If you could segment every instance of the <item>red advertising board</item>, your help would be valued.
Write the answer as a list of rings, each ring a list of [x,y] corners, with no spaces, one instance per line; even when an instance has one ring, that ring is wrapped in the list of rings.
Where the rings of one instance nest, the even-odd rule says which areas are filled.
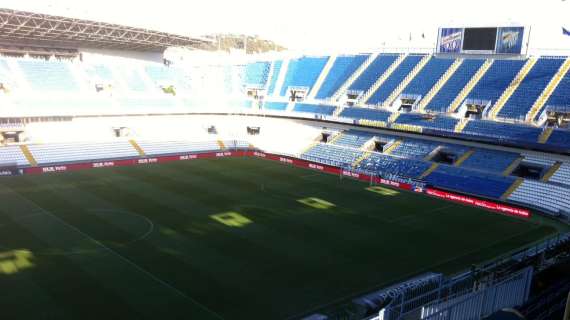
[[[331,166],[291,157],[261,152],[247,151],[226,151],[222,152],[212,152],[151,157],[131,159],[113,160],[109,160],[59,165],[24,168],[24,174],[43,174],[57,172],[73,171],[96,168],[115,167],[161,163],[165,163],[175,161],[187,161],[197,159],[228,157],[236,157],[253,156],[299,167],[325,172],[331,174],[339,175],[363,181],[371,181],[377,184],[381,184],[405,190],[420,192],[424,192],[429,195],[450,201],[466,204],[502,213],[526,218],[530,217],[530,211],[526,209],[522,209],[472,197],[452,193],[431,188],[424,189],[422,188],[414,188],[413,185],[367,175]]]
[[[431,188],[426,189],[427,194],[435,197],[451,201],[478,207],[506,214],[511,215],[527,218],[531,216],[530,210],[526,209],[518,208],[502,204],[467,196],[463,195],[456,194],[449,192]]]

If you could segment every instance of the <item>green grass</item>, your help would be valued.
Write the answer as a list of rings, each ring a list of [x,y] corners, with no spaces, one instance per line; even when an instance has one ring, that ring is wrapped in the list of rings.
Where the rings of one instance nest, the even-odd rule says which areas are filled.
[[[396,191],[384,195],[367,191],[365,183],[252,158],[227,158],[134,167],[110,168],[48,175],[3,178],[0,187],[0,312],[5,319],[158,319],[286,319],[426,271],[455,272],[542,238],[557,231],[554,227],[538,218],[528,221],[504,216],[411,193]],[[335,206],[322,205],[320,199]],[[234,216],[218,216],[230,212]]]

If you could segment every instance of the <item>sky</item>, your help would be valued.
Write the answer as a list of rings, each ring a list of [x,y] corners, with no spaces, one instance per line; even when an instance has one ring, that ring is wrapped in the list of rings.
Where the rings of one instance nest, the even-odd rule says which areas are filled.
[[[294,51],[337,52],[365,51],[385,47],[411,47],[434,48],[438,26],[507,26],[516,25],[531,26],[530,45],[532,49],[566,49],[570,55],[570,36],[562,36],[562,27],[570,28],[570,0],[477,0],[473,1],[459,0],[352,0],[348,1],[326,0],[241,0],[237,1],[227,0],[164,0],[160,1],[134,0],[0,0],[1,7],[87,19],[147,28],[193,36],[227,32],[254,35],[273,40]]]

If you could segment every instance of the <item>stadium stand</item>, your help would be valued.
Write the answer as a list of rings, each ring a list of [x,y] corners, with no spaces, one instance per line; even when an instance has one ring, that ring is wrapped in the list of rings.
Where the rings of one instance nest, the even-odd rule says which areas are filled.
[[[419,96],[424,97],[429,91],[443,75],[451,66],[455,61],[454,59],[434,58],[436,57],[430,59],[424,67],[404,89],[403,88],[402,94],[418,95]]]
[[[369,157],[360,162],[356,169],[362,170],[375,173],[381,176],[397,175],[404,177],[417,178],[431,166],[428,162],[407,159],[403,159],[381,154],[374,151]]]
[[[247,65],[245,72],[245,85],[250,86],[263,87],[267,84],[270,68],[270,62],[255,62]]]
[[[315,97],[317,99],[326,99],[331,97],[356,70],[368,57],[368,55],[356,55],[352,56],[340,56],[336,57],[335,61],[326,78]]]
[[[484,138],[493,138],[503,142],[528,142],[535,143],[541,133],[541,129],[531,126],[508,124],[486,120],[471,120],[462,131],[463,135],[474,136]]]
[[[552,175],[548,181],[551,182],[558,183],[562,185],[570,186],[570,163],[566,162],[561,164],[561,165],[556,172]]]
[[[426,116],[425,114],[407,113],[401,113],[396,120],[395,123],[405,124],[419,126],[424,128],[428,128],[440,131],[453,131],[459,120],[455,118],[444,116]]]
[[[350,107],[346,107],[340,114],[339,116],[354,119],[364,119],[376,121],[383,121],[387,122],[391,114],[389,111],[377,109],[370,108]]]
[[[568,150],[570,149],[570,130],[566,129],[554,129],[547,142],[550,145],[558,147],[562,147],[563,149]]]
[[[332,115],[334,112],[336,108],[335,106],[325,105],[317,105],[302,103],[296,103],[293,109],[293,111],[297,112],[310,113],[326,115]]]
[[[362,156],[363,152],[356,150],[330,144],[317,144],[312,148],[301,155],[301,158],[304,159],[321,163],[340,167],[347,168],[351,166],[356,160]]]
[[[545,107],[550,106],[564,106],[569,104],[570,98],[570,72],[567,72],[563,78],[560,81],[544,105],[536,114],[535,119],[530,120],[534,120],[539,117],[542,111]]]
[[[353,130],[349,130],[342,133],[338,138],[334,140],[333,144],[341,146],[345,146],[355,148],[360,148],[369,140],[375,135],[372,133],[365,132]]]
[[[354,82],[349,88],[349,90],[354,91],[364,91],[368,90],[381,75],[395,62],[399,55],[395,54],[380,54],[371,64]]]
[[[468,96],[469,99],[483,100],[487,100],[494,104],[499,98],[525,64],[526,60],[495,60],[491,67],[479,81]]]
[[[163,155],[174,154],[189,153],[203,151],[216,151],[220,150],[220,145],[215,141],[200,142],[186,141],[137,141],[138,144],[142,149],[146,155]]]
[[[310,90],[315,83],[328,60],[328,57],[300,57],[302,58],[292,59],[289,63],[287,71],[283,85],[281,89],[280,96],[286,96],[289,87],[302,87]]]
[[[416,54],[407,56],[388,78],[374,93],[367,101],[367,104],[374,105],[378,105],[382,104],[387,100],[390,95],[403,80],[425,56],[423,55],[417,55]]]
[[[426,106],[426,110],[440,112],[446,112],[453,101],[472,78],[484,62],[484,60],[478,59],[465,59],[456,71]]]
[[[286,102],[275,102],[267,101],[269,102],[265,102],[263,108],[267,110],[285,111],[287,109],[288,103]]]
[[[435,149],[439,144],[430,142],[413,139],[406,139],[392,150],[391,154],[399,156],[406,158],[419,159],[423,159]]]
[[[72,76],[69,63],[62,61],[45,61],[37,59],[24,59],[22,60],[18,60],[18,63],[29,84],[31,89],[40,92],[48,92],[52,91],[59,92],[71,92],[79,90],[79,86]]]
[[[268,97],[274,94],[275,88],[277,81],[278,78],[281,71],[281,67],[283,62],[282,60],[277,60],[273,62],[272,69],[272,75],[270,80],[269,78],[269,85],[267,93]]]
[[[560,186],[541,182],[532,180],[526,180],[509,196],[509,200],[540,208],[556,214],[560,214],[570,218],[570,189]]]
[[[116,141],[114,142],[88,143],[89,142],[67,143],[61,143],[29,145],[28,147],[30,151],[39,164],[44,164],[65,163],[77,161],[119,159],[133,157],[137,157],[139,154],[128,141]]]
[[[6,146],[0,148],[0,167],[28,166],[30,164],[22,152],[19,146]]]
[[[526,76],[498,114],[499,117],[506,118],[510,118],[524,120],[526,115],[530,109],[564,61],[564,59],[556,58],[540,58]]]
[[[486,149],[478,149],[474,153],[465,160],[461,165],[461,167],[493,172],[497,174],[503,173],[515,160],[519,158],[519,154],[501,151],[492,150]]]
[[[471,194],[474,194],[497,199],[501,197],[513,183],[514,179],[510,177],[500,177],[491,173],[487,173],[444,165],[440,165],[437,169],[426,177],[426,181],[431,184],[445,189],[449,189]]]

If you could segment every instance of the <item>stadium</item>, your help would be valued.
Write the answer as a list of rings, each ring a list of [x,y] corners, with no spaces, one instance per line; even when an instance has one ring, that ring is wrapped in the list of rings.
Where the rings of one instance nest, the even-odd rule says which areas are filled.
[[[570,319],[570,156],[570,31],[563,27],[561,36],[569,50],[540,51],[533,45],[536,26],[513,23],[482,24],[442,23],[428,35],[403,37],[407,47],[319,52],[288,50],[273,41],[246,35],[197,36],[146,27],[10,8],[0,10],[0,284],[0,312],[5,319],[273,319],[335,320]]]

